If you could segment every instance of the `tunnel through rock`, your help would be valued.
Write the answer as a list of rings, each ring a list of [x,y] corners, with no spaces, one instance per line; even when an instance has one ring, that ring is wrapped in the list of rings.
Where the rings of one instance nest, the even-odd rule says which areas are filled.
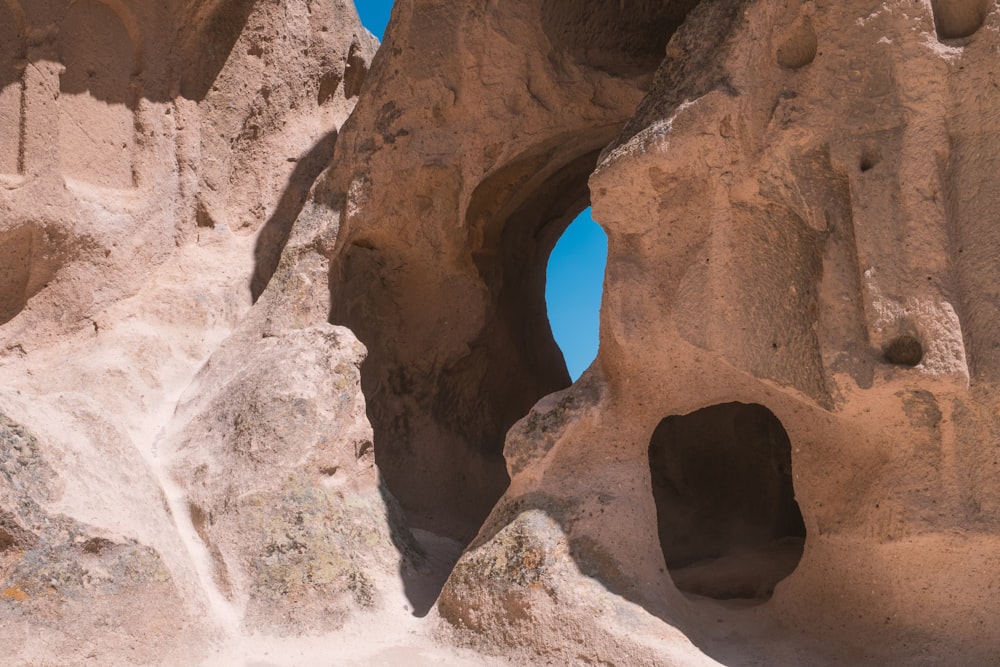
[[[540,23],[539,43],[519,45],[518,49],[546,54],[539,78],[526,87],[521,72],[497,70],[499,78],[485,86],[474,70],[455,75],[458,89],[444,88],[439,108],[450,110],[431,119],[389,102],[369,107],[387,70],[409,67],[397,52],[382,50],[339,146],[368,146],[372,171],[332,173],[329,201],[343,213],[330,273],[330,322],[350,328],[369,351],[360,371],[377,463],[389,493],[399,501],[411,530],[468,544],[510,484],[503,452],[506,433],[540,398],[569,386],[570,377],[549,325],[545,300],[545,267],[552,248],[571,221],[590,204],[588,182],[601,152],[620,132],[648,88],[674,30],[697,2],[591,0],[584,3],[534,0],[524,5]],[[505,27],[445,4],[427,15],[399,13],[390,29],[404,34],[431,15],[443,41],[460,33],[484,53],[510,46]],[[465,118],[488,118],[481,129],[464,134],[459,148],[431,161],[406,146],[451,145]],[[559,104],[550,107],[547,90]]]
[[[675,586],[687,593],[719,599],[768,599],[779,581],[791,574],[801,558],[806,530],[794,493],[791,470],[791,444],[782,424],[770,410],[758,404],[728,403],[707,407],[686,415],[667,417],[660,422],[650,440],[649,454],[652,488],[657,510],[659,538],[664,558]]]
[[[460,291],[427,290],[426,276],[434,276],[440,267],[389,258],[389,248],[355,241],[341,259],[347,279],[334,299],[334,322],[349,325],[370,350],[362,369],[362,386],[374,432],[376,460],[392,494],[400,501],[412,526],[468,542],[509,484],[502,450],[506,433],[543,396],[567,387],[571,381],[549,325],[544,293],[546,265],[551,250],[570,222],[590,203],[587,182],[599,150],[610,137],[608,131],[570,144],[568,159],[563,153],[564,141],[554,151],[548,146],[496,172],[477,187],[466,212],[467,226],[482,230],[469,256],[475,268],[473,298]],[[409,303],[420,316],[396,332],[385,324],[398,313],[399,303]],[[423,329],[433,332],[434,348],[413,344],[414,332]]]

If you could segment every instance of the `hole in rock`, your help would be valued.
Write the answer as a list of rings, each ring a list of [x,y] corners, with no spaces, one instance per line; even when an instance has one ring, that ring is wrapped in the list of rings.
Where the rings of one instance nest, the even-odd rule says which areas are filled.
[[[921,342],[914,336],[906,334],[896,337],[890,341],[884,350],[884,356],[886,360],[893,364],[913,367],[921,363],[924,352]]]
[[[958,39],[970,36],[982,26],[994,0],[930,0],[936,29],[939,39]]]
[[[374,455],[387,492],[397,500],[411,531],[432,557],[434,573],[401,573],[416,616],[426,612],[464,546],[468,544],[510,484],[503,452],[506,433],[538,400],[571,384],[566,362],[555,340],[546,305],[546,277],[550,254],[569,225],[589,204],[588,180],[604,147],[617,136],[635,109],[631,100],[612,111],[594,108],[595,117],[618,118],[583,130],[575,113],[555,112],[531,145],[505,139],[504,133],[469,136],[468,153],[496,153],[498,161],[466,197],[466,184],[452,183],[451,170],[414,163],[399,175],[397,202],[409,186],[417,188],[411,215],[373,200],[341,234],[330,274],[330,322],[350,328],[369,351],[361,367],[361,384],[374,434]],[[557,0],[540,4],[545,33],[557,59],[577,58],[577,65],[634,78],[629,82],[639,92],[663,59],[665,45],[695,1],[673,3],[645,0],[630,3]],[[387,103],[372,119],[380,132],[400,113]],[[463,100],[463,114],[505,112],[475,107],[476,100]],[[590,92],[582,89],[575,103],[588,108],[594,104]],[[591,275],[603,276],[595,265]]]
[[[764,601],[770,597],[776,584],[793,572],[802,556],[806,530],[793,490],[790,441],[778,418],[763,405],[735,403],[713,405],[685,415],[667,417],[658,424],[650,440],[649,454],[652,488],[657,510],[659,538],[665,561],[676,587],[687,593],[719,599],[743,598]]]
[[[868,171],[875,167],[880,162],[880,157],[877,151],[869,149],[866,149],[862,154],[859,160],[858,166],[860,171],[863,173]]]
[[[430,252],[411,274],[402,276],[393,254],[410,252],[393,248],[385,236],[373,242],[359,235],[345,248],[334,286],[332,321],[349,326],[370,352],[361,367],[361,380],[374,433],[374,453],[387,489],[399,501],[408,525],[430,558],[431,572],[402,574],[415,615],[426,613],[465,546],[472,539],[509,484],[503,451],[506,433],[541,398],[571,384],[566,365],[549,324],[545,300],[547,267],[551,251],[572,221],[589,205],[588,179],[600,150],[618,129],[613,127],[572,142],[569,153],[552,162],[552,145],[533,151],[494,173],[474,190],[465,213],[468,228],[483,230],[471,252],[473,275],[457,275],[429,290],[425,278],[441,272],[440,257]],[[406,318],[400,318],[400,304],[408,304]],[[446,360],[431,366],[427,361],[437,357]],[[568,143],[560,137],[558,148]]]
[[[799,69],[813,62],[816,56],[818,45],[817,36],[809,18],[805,17],[795,22],[788,31],[783,40],[777,49],[776,58],[779,64],[784,68],[794,70]]]
[[[550,254],[547,265],[545,294],[548,318],[553,336],[563,355],[571,379],[575,382],[596,357],[599,343],[599,323],[604,271],[607,257],[607,237],[603,230],[591,217],[589,206],[567,227]]]

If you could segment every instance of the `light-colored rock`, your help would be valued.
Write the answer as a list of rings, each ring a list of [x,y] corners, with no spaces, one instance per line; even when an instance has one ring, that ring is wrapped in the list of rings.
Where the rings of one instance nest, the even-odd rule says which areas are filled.
[[[0,410],[4,415],[4,457],[9,464],[0,498],[6,538],[0,540],[0,627],[5,638],[3,664],[199,664],[220,652],[240,651],[247,634],[238,615],[203,572],[199,538],[188,518],[190,478],[173,477],[172,442],[174,407],[199,370],[241,324],[270,279],[310,185],[329,159],[337,132],[352,108],[377,44],[348,3],[182,1],[163,3],[92,0],[30,2],[0,1],[0,372]],[[32,464],[24,468],[5,449],[22,440],[33,444]],[[311,490],[306,483],[267,490],[278,495]],[[357,560],[356,543],[344,543],[341,555]],[[281,625],[258,608],[247,618],[267,617],[271,630]],[[271,312],[278,327],[291,324]]]
[[[489,3],[399,0],[381,51],[346,3],[302,0],[49,0],[0,2],[0,628],[13,664],[527,664],[772,665],[993,664],[1000,653],[997,375],[996,90],[1000,14],[991,0],[867,2],[756,0]],[[588,204],[610,238],[598,359],[572,386],[544,318],[545,259],[569,221]]]
[[[1000,649],[990,582],[1000,570],[994,506],[1000,484],[992,410],[995,405],[992,199],[993,52],[1000,40],[994,3],[802,3],[721,1],[697,3],[669,43],[648,43],[666,57],[648,88],[634,54],[647,4],[634,3],[603,16],[599,4],[529,3],[487,10],[453,3],[403,2],[326,179],[316,192],[341,218],[332,282],[333,322],[351,326],[372,352],[361,377],[374,427],[377,460],[414,521],[458,534],[506,481],[497,471],[500,437],[511,483],[444,588],[438,610],[470,641],[503,653],[531,646],[538,654],[684,663],[667,648],[641,648],[643,634],[583,603],[554,604],[552,593],[601,583],[606,605],[634,605],[687,635],[708,656],[732,664],[989,663]],[[543,270],[548,250],[569,219],[588,202],[610,238],[599,356],[583,378],[560,395],[550,392],[568,384],[542,318]],[[696,529],[726,507],[753,519],[742,532],[734,521],[721,547]],[[711,435],[693,413],[715,406],[729,436]],[[656,445],[653,432],[668,417],[676,432],[673,446]],[[752,597],[741,602],[684,596],[677,583],[692,591]],[[749,459],[762,472],[759,490],[739,470]],[[548,394],[512,430],[510,418],[543,394]],[[765,419],[750,430],[742,403]],[[611,128],[618,136],[584,166]],[[625,642],[602,653],[608,632]],[[681,542],[694,545],[685,561],[676,555]],[[651,471],[650,449],[666,452]],[[600,38],[587,16],[601,16]]]
[[[414,568],[421,554],[392,498],[380,487],[357,369],[365,351],[348,330],[325,324],[253,338],[235,335],[216,352],[182,398],[174,422],[184,426],[164,440],[174,479],[186,489],[186,513],[210,557],[211,576],[248,631],[282,635],[319,634],[340,628],[353,611],[379,608],[382,582],[399,576],[400,568]]]

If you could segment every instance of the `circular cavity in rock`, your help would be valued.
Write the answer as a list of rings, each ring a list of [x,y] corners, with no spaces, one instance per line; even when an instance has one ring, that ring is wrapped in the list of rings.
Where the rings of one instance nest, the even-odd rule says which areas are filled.
[[[894,364],[908,366],[912,367],[918,365],[922,360],[924,352],[921,342],[915,337],[910,335],[901,335],[891,340],[885,348],[884,352],[884,356],[887,361]]]

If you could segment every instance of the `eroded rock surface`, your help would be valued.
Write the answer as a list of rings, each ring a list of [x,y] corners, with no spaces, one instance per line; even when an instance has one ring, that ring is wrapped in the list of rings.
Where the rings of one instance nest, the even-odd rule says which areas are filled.
[[[584,591],[589,577],[603,584],[605,603],[640,610],[687,634],[704,653],[723,662],[773,664],[844,660],[855,663],[966,661],[986,665],[998,649],[995,598],[977,580],[996,578],[994,502],[1000,482],[993,422],[993,270],[985,259],[997,250],[988,224],[994,169],[988,167],[992,66],[998,23],[993,3],[794,3],[722,1],[691,3],[663,36],[663,56],[650,85],[637,54],[654,52],[634,21],[655,22],[642,2],[607,15],[598,39],[587,21],[532,4],[482,13],[460,6],[404,1],[341,147],[325,188],[341,223],[333,276],[333,321],[351,326],[372,352],[362,378],[371,402],[377,458],[410,514],[431,525],[450,502],[488,501],[478,481],[462,487],[452,472],[446,496],[432,509],[398,461],[416,461],[421,470],[450,470],[473,446],[497,489],[504,481],[487,464],[501,432],[510,484],[444,588],[438,609],[471,640],[502,652],[525,646],[569,656],[579,636],[603,637],[617,623],[573,603],[553,604],[569,571]],[[531,326],[540,311],[546,243],[587,202],[610,237],[599,356],[588,373],[564,393],[546,396],[512,429],[497,411],[565,385],[546,330]],[[654,447],[658,423],[732,405],[722,430],[693,427],[674,447]],[[417,69],[421,106],[405,105],[392,92],[392,81]],[[640,633],[622,633],[629,648],[590,651],[608,662],[639,655]],[[728,506],[733,515],[725,531],[696,530]],[[418,47],[428,16],[435,19],[434,47]],[[616,134],[592,164],[584,155],[611,132]],[[516,33],[521,51],[502,57],[504,41]],[[687,664],[665,649],[650,662]],[[433,61],[443,43],[464,55]],[[688,452],[716,451],[708,464]],[[746,411],[773,415],[773,426]]]
[[[996,587],[1000,584],[997,269],[994,54],[1000,44],[1000,16],[994,2],[707,0],[488,3],[398,0],[381,50],[346,3],[299,0],[52,1],[0,1],[0,603],[12,664],[407,664],[883,665],[994,664],[1000,649]],[[545,259],[567,224],[588,204],[609,237],[599,358],[572,386],[544,317]]]
[[[248,339],[236,334],[215,353],[180,403],[177,420],[186,425],[168,440],[174,448],[172,476],[187,489],[187,515],[211,558],[211,574],[225,597],[246,610],[241,615],[247,629],[284,635],[317,634],[339,628],[353,611],[377,609],[383,580],[398,576],[401,567],[414,568],[420,550],[407,531],[394,501],[381,488],[374,462],[371,433],[365,418],[357,368],[365,351],[348,330],[325,324]]]

